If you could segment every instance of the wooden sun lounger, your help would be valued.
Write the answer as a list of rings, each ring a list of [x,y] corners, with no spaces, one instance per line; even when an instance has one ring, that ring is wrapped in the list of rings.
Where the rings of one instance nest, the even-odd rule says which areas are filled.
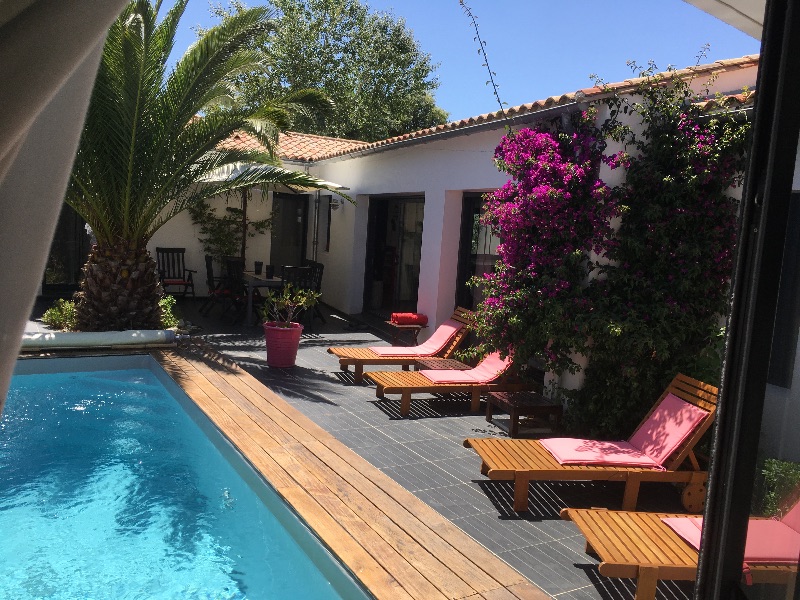
[[[376,383],[376,396],[383,399],[386,394],[401,394],[400,414],[404,417],[409,416],[412,397],[413,394],[428,393],[469,393],[471,401],[470,412],[478,412],[480,408],[480,401],[481,395],[490,391],[528,391],[534,388],[533,384],[508,381],[501,378],[496,382],[484,384],[446,383],[433,383],[421,373],[414,371],[400,371],[390,372],[369,372],[365,375]]]
[[[326,350],[338,358],[341,371],[348,371],[350,366],[354,366],[354,379],[356,383],[362,383],[365,365],[394,365],[401,366],[403,370],[407,370],[421,357],[417,356],[395,356],[379,355],[368,347],[331,347]],[[468,309],[457,307],[450,319],[464,325],[447,344],[434,356],[441,358],[450,358],[467,335],[469,320],[471,313]]]
[[[574,522],[586,538],[586,552],[594,554],[601,560],[598,568],[601,575],[608,577],[631,578],[637,579],[636,600],[654,600],[656,592],[656,585],[659,580],[675,580],[694,581],[697,573],[698,552],[663,522],[662,518],[687,516],[673,514],[565,508],[561,512],[561,518]],[[748,564],[753,583],[774,583],[787,585],[786,599],[793,597],[797,566],[777,564]]]
[[[464,446],[473,448],[482,460],[481,473],[494,480],[510,480],[514,482],[514,511],[521,512],[528,511],[528,486],[531,481],[565,481],[596,480],[625,482],[625,487],[622,506],[623,510],[635,510],[641,482],[677,482],[686,484],[682,494],[683,505],[690,512],[701,512],[705,502],[705,487],[707,472],[702,470],[692,449],[712,424],[716,408],[717,388],[680,374],[673,379],[658,401],[660,402],[669,392],[708,411],[708,416],[664,464],[665,470],[637,467],[561,464],[552,455],[538,440],[495,438],[469,438],[464,441]],[[650,416],[648,412],[642,423]]]

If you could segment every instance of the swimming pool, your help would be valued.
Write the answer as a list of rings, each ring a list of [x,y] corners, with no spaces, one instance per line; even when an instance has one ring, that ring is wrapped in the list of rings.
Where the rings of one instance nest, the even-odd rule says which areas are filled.
[[[19,361],[0,426],[0,572],[0,598],[261,598],[324,599],[369,597],[274,492],[250,467],[153,359],[143,356]]]

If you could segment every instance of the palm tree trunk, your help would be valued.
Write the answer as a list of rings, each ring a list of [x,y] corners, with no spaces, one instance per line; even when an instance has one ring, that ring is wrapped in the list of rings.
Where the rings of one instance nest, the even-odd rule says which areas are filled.
[[[132,329],[157,329],[161,327],[161,310],[158,302],[164,294],[158,276],[155,262],[147,250],[144,242],[132,242],[120,241],[115,244],[95,244],[84,267],[80,290],[75,296],[78,329],[82,331],[108,331]]]

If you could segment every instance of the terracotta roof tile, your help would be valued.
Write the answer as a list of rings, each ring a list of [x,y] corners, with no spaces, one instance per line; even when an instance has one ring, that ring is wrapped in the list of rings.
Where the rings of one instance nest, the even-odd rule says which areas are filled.
[[[286,160],[303,161],[311,161],[316,160],[325,155],[336,152],[345,152],[353,148],[362,146],[367,142],[293,132],[279,133],[278,149],[280,157]],[[223,149],[234,149],[246,151],[261,151],[265,153],[266,149],[254,136],[242,131],[238,131],[218,146]]]

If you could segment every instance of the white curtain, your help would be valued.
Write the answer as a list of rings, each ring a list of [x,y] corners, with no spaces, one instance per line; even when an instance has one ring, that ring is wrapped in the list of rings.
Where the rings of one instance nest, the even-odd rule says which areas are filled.
[[[127,2],[123,0],[6,0],[0,3],[0,411],[3,405],[24,329],[37,293],[77,146],[107,30]]]

